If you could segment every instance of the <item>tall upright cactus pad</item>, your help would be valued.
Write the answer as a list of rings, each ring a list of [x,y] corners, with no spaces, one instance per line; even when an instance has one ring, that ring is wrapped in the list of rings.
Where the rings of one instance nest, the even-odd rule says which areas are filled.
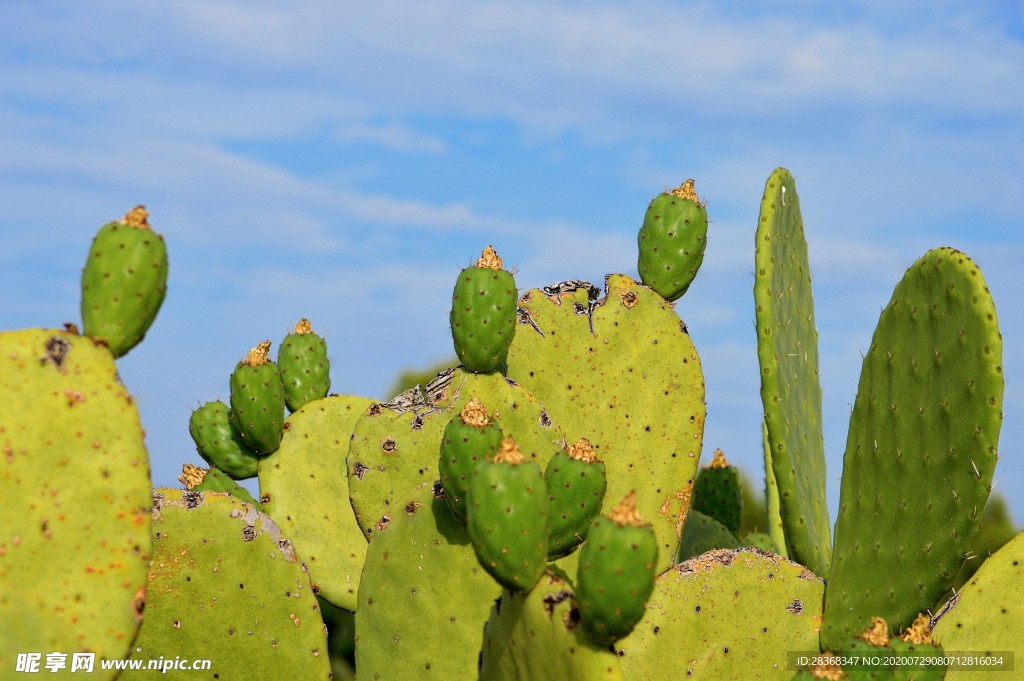
[[[236,417],[234,413],[226,404],[218,400],[205,403],[192,412],[189,421],[189,431],[200,455],[206,462],[237,480],[255,477],[258,471],[259,458],[248,446],[232,422]]]
[[[330,373],[330,365],[325,339],[313,332],[309,319],[303,318],[295,326],[293,332],[286,336],[279,347],[277,364],[280,370],[286,404],[290,412],[296,411],[309,402],[326,397],[329,392],[331,384]]]
[[[279,445],[284,431],[285,405],[284,390],[278,366],[269,359],[270,341],[264,341],[249,351],[245,359],[239,362],[230,377],[230,403],[234,418],[232,423],[247,447],[258,455],[265,456],[274,452]]]
[[[461,271],[454,288],[450,318],[450,324],[456,352],[465,369],[472,372],[490,372],[504,365],[509,346],[516,331],[516,308],[517,290],[513,275],[504,269],[503,262],[492,247],[488,246],[475,265]]]
[[[608,275],[603,299],[598,288],[577,280],[528,291],[520,298],[520,329],[509,353],[508,374],[534,391],[571,442],[585,436],[594,443],[607,468],[608,489],[605,497],[616,501],[635,488],[639,513],[653,525],[659,548],[659,571],[670,567],[689,502],[688,496],[698,465],[705,420],[704,381],[699,358],[684,325],[670,304],[653,291],[624,275]]]
[[[31,329],[0,333],[0,555],[1,610],[14,609],[36,624],[2,617],[4,632],[0,637],[0,675],[14,672],[14,654],[35,651],[94,651],[101,660],[123,659],[138,626],[150,549],[149,518],[150,494],[149,466],[140,420],[132,398],[119,379],[111,351],[88,338],[57,330]],[[17,650],[8,648],[7,625],[19,630]]]
[[[94,239],[82,275],[81,283],[82,293],[81,308],[84,335],[100,340],[110,348],[115,357],[120,357],[140,342],[154,321],[165,297],[168,268],[166,245],[162,236],[152,231],[147,221],[148,215],[143,206],[137,206],[128,213],[123,220],[109,223],[101,228]]]
[[[642,282],[653,289],[668,301],[675,301],[684,294],[694,279],[703,261],[707,238],[708,222],[706,209],[696,193],[694,180],[690,179],[675,189],[661,193],[653,199],[646,212],[643,223],[638,234],[638,269]]]
[[[170,660],[188,656],[211,660],[207,678],[239,678],[258,672],[260,678],[330,679],[330,667],[324,623],[306,571],[292,544],[269,517],[228,494],[187,492],[159,487],[153,494],[153,558],[150,568],[143,625],[132,648],[132,658],[146,665],[152,660]],[[161,678],[194,680],[198,674],[191,669],[170,669]],[[144,670],[123,672],[119,679],[151,679],[154,672]]]
[[[722,524],[735,536],[739,534],[742,504],[739,476],[737,469],[728,463],[720,449],[716,449],[711,463],[699,470],[695,481],[691,505],[693,509],[713,518]]]
[[[986,560],[956,598],[952,608],[940,618],[934,629],[935,637],[947,651],[1014,651],[1018,657],[1015,661],[1018,678],[1020,674],[1021,634],[1024,629],[1024,609],[1019,596],[1021,586],[1024,582],[1024,534],[1020,534]],[[962,670],[951,670],[947,676],[950,681],[965,678],[976,678],[975,674]],[[1005,675],[994,673],[993,678]]]
[[[733,679],[789,678],[786,671],[789,652],[817,650],[824,582],[802,566],[756,548],[714,551],[679,565],[659,576],[644,617],[632,634],[616,645],[624,678],[628,681],[680,678]]]
[[[348,478],[345,462],[351,436],[356,422],[373,401],[366,398],[334,395],[307,404],[289,416],[287,430],[277,451],[260,461],[259,476],[263,507],[294,543],[307,566],[316,591],[321,598],[350,611],[356,608],[359,576],[366,553],[366,542],[356,522],[348,497]]]
[[[822,394],[819,382],[818,336],[815,324],[810,274],[800,206],[794,180],[787,170],[778,167],[769,177],[761,204],[756,236],[754,293],[761,383],[761,394],[771,453],[772,470],[779,492],[780,510],[789,556],[827,578],[830,556],[830,526],[825,494],[825,462],[821,415]]]
[[[883,617],[896,632],[948,592],[978,529],[996,465],[1003,393],[1002,346],[995,308],[981,272],[967,256],[947,247],[929,251],[907,271],[880,317],[863,365],[846,446],[832,570],[825,605],[824,648],[863,629],[872,617]]]
[[[356,611],[356,665],[360,678],[380,681],[476,678],[484,628],[492,605],[502,590],[479,564],[469,541],[464,523],[454,517],[442,500],[434,497],[430,483],[398,499],[391,521],[374,534],[370,542],[359,588],[359,602]]]
[[[356,424],[347,461],[351,502],[360,526],[368,539],[378,526],[387,525],[397,511],[395,501],[423,483],[430,485],[439,478],[438,456],[445,428],[473,397],[479,399],[500,422],[503,433],[514,435],[519,446],[528,459],[543,467],[564,441],[562,432],[535,397],[522,386],[508,381],[499,374],[475,374],[458,368],[441,373],[422,393],[418,387],[400,395],[387,403],[371,405]]]
[[[539,679],[557,679],[561,681],[623,681],[616,655],[606,647],[596,645],[590,641],[578,625],[578,612],[572,587],[564,577],[549,571],[531,592],[504,592],[493,608],[485,628],[479,681],[533,681]]]

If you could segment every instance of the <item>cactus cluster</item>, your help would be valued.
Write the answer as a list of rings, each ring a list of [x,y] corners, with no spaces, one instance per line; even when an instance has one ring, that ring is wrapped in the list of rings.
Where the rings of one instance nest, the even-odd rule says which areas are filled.
[[[946,670],[792,665],[791,653],[933,654],[946,650],[1014,650],[1024,625],[1010,595],[1021,577],[1022,537],[995,521],[980,535],[992,482],[1003,406],[1002,345],[993,302],[978,267],[953,248],[931,250],[909,269],[878,320],[851,415],[834,542],[824,496],[825,462],[810,268],[795,180],[780,167],[767,180],[754,239],[754,297],[763,415],[766,513],[750,525],[739,473],[719,450],[700,467],[706,406],[701,359],[674,302],[687,292],[704,258],[709,218],[691,180],[651,201],[638,232],[637,279],[610,273],[601,286],[575,279],[521,292],[493,246],[456,276],[449,319],[457,363],[384,401],[332,393],[328,345],[304,317],[279,345],[275,362],[269,339],[252,348],[228,376],[229,402],[206,401],[191,414],[187,427],[208,470],[186,462],[179,480],[186,489],[151,489],[139,416],[113,365],[150,329],[166,290],[167,254],[141,208],[99,230],[82,276],[83,331],[35,329],[0,333],[0,617],[23,624],[0,636],[0,678],[10,674],[17,654],[32,649],[89,650],[106,660],[152,661],[200,651],[214,662],[213,678],[234,678],[256,669],[260,678],[471,679],[506,681],[565,679],[945,678]],[[258,499],[237,484],[258,482]]]

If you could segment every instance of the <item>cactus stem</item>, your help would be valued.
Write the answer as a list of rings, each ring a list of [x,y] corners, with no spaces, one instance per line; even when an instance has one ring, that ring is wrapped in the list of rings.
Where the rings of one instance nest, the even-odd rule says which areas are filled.
[[[515,465],[525,462],[525,457],[512,437],[506,437],[501,442],[498,451],[492,460],[496,463],[507,463]]]
[[[480,259],[476,262],[476,267],[481,268],[488,268],[498,270],[503,269],[503,261],[498,255],[493,247],[489,245],[482,252]]]
[[[472,398],[464,407],[460,413],[460,419],[464,424],[480,428],[487,426],[490,422],[486,409],[482,403],[476,398]]]
[[[636,508],[636,490],[631,490],[608,515],[608,518],[621,527],[629,526],[642,527],[648,525],[643,520]]]

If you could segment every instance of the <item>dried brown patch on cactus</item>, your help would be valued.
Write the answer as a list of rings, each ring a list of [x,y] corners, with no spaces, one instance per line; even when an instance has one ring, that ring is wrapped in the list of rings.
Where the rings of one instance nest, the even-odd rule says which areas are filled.
[[[148,214],[143,205],[137,205],[127,213],[121,222],[126,225],[135,228],[149,230],[151,228],[147,221],[148,219]]]
[[[582,438],[567,447],[567,452],[570,458],[583,461],[587,463],[593,463],[597,461],[596,451],[592,443],[586,438]]]
[[[475,427],[482,428],[488,425],[490,421],[487,411],[482,402],[476,398],[472,398],[463,408],[459,415],[462,423]]]
[[[888,645],[890,638],[889,629],[885,619],[878,617],[874,617],[870,628],[866,631],[857,637],[870,644],[880,646],[884,646]]]
[[[311,325],[310,321],[306,318],[301,318],[299,322],[295,325],[293,333],[302,335],[303,334],[308,334],[312,333]]]
[[[267,340],[260,343],[249,351],[243,363],[249,366],[261,366],[266,364],[269,360],[269,355],[271,344],[271,340]]]
[[[513,437],[506,437],[501,441],[498,451],[492,460],[496,463],[507,463],[515,465],[525,462],[525,457]]]
[[[636,507],[636,494],[635,490],[631,490],[608,515],[608,518],[620,526],[631,526],[642,527],[648,524],[644,521]]]
[[[481,268],[488,268],[498,270],[503,269],[503,262],[492,246],[488,245],[482,252],[481,256],[476,263],[476,267]]]

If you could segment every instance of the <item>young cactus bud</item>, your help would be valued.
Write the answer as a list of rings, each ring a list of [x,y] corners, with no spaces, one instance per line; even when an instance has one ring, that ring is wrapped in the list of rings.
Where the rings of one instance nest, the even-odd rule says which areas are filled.
[[[580,551],[577,585],[577,597],[583,629],[597,645],[609,645],[630,633],[643,616],[646,603],[654,588],[658,550],[657,541],[650,525],[644,522],[635,508],[635,492],[630,492],[608,516],[599,516],[593,520],[587,539]]]
[[[310,320],[303,318],[296,325],[293,332],[285,337],[279,348],[277,361],[281,375],[287,408],[293,413],[309,402],[326,397],[330,389],[330,363],[325,340],[311,330]]]
[[[473,373],[486,373],[504,365],[516,330],[517,290],[513,275],[504,269],[502,261],[492,247],[488,246],[475,266],[462,270],[454,288],[450,321],[456,353],[465,368]]]
[[[204,404],[192,413],[189,422],[189,431],[196,445],[198,452],[207,463],[219,469],[236,480],[256,477],[258,470],[258,456],[249,448],[232,423],[236,417],[229,407],[219,400]]]
[[[606,468],[604,462],[598,460],[593,445],[585,437],[558,452],[550,460],[544,475],[550,503],[550,525],[548,555],[550,561],[571,553],[586,538],[592,519],[600,511],[607,487]]]
[[[486,571],[506,589],[530,591],[546,568],[548,533],[548,497],[541,468],[535,463],[526,461],[512,438],[505,438],[493,460],[484,460],[478,464],[471,478],[467,498],[467,530],[478,559]]]
[[[466,519],[466,499],[472,474],[479,462],[493,458],[497,452],[503,436],[497,422],[488,416],[486,407],[474,397],[464,407],[446,426],[440,447],[439,466],[440,479],[445,491],[445,502],[458,519]]]
[[[672,191],[663,193],[654,198],[648,208],[638,235],[639,256],[638,269],[642,282],[653,289],[668,301],[677,300],[686,292],[702,263],[705,249],[708,225],[706,209],[695,192],[695,183],[691,178]]]
[[[256,455],[265,456],[277,450],[284,433],[284,413],[285,409],[284,390],[277,365],[268,359],[271,342],[266,341],[249,351],[247,357],[237,365],[230,378],[231,395],[230,402],[234,418],[232,422],[243,441]]]
[[[122,220],[104,225],[94,239],[82,274],[81,285],[82,294],[81,307],[84,335],[104,342],[115,357],[121,357],[140,342],[155,319],[165,297],[168,266],[166,246],[162,236],[152,231],[147,221],[148,215],[143,206],[136,206]]]
[[[711,463],[699,471],[695,481],[692,502],[692,508],[716,520],[723,525],[734,535],[738,535],[740,526],[742,501],[738,472],[736,468],[728,463],[721,449],[716,449]]]

